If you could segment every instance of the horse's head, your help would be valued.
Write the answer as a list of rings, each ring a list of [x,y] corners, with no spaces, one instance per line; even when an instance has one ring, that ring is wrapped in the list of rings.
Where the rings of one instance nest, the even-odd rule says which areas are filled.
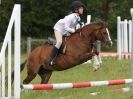
[[[112,46],[112,44],[113,44],[110,36],[109,31],[105,22],[101,21],[97,21],[99,22],[95,22],[91,24],[95,24],[94,27],[95,40],[99,40],[110,46]]]
[[[110,46],[112,46],[112,44],[113,44],[110,36],[109,31],[105,22],[101,21],[96,21],[98,22],[93,22],[89,24],[84,26],[84,27],[77,30],[76,33],[73,34],[80,33],[80,35],[81,35],[85,38],[83,39],[89,40],[90,43],[94,43],[95,41],[99,40]]]

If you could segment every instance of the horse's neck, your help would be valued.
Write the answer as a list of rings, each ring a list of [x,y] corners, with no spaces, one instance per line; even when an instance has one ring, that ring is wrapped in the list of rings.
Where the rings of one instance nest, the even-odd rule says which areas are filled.
[[[93,29],[90,29],[89,32],[86,28],[82,28],[84,29],[81,29],[79,33],[80,33],[81,38],[87,41],[88,42],[92,42],[94,37],[93,33]]]
[[[88,48],[88,46],[92,46],[92,44],[96,41],[95,37],[96,38],[95,36],[96,32],[95,34],[96,31],[95,26],[96,28],[95,24],[90,24],[88,25],[87,25],[79,29],[73,34],[69,37],[67,37],[69,41],[70,39],[70,43],[79,44],[83,44],[85,48]],[[91,48],[92,50],[92,47],[89,47],[89,50]]]
[[[85,49],[80,51],[82,52],[91,51],[92,50],[92,46],[89,40],[85,38],[82,34],[78,33],[74,35],[73,34],[70,38],[69,36],[67,40],[68,44],[72,43],[70,44],[77,47],[77,49]]]

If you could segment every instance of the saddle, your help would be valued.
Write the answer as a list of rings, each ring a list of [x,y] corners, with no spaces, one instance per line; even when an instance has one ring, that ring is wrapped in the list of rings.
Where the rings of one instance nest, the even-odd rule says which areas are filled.
[[[62,45],[61,46],[59,50],[59,54],[65,54],[66,48],[66,37],[63,37]],[[49,44],[54,46],[56,43],[56,39],[51,37],[48,37],[48,42]]]

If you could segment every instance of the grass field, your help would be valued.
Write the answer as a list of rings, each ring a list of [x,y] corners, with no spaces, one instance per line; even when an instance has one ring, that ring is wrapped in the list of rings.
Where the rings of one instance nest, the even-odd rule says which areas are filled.
[[[59,83],[76,82],[93,81],[104,80],[121,79],[130,78],[131,71],[130,62],[129,60],[122,60],[120,61],[116,59],[111,58],[109,59],[105,59],[104,57],[103,62],[103,63],[101,67],[97,72],[93,72],[92,69],[91,64],[83,64],[73,68],[63,71],[58,72],[54,72],[49,82],[50,83]],[[77,89],[54,90],[44,91],[45,90],[39,91],[32,91],[34,90],[26,91],[21,93],[21,99],[133,99],[133,95],[131,92],[123,93],[110,93],[109,90],[117,89],[118,88],[126,87],[129,85],[121,85],[117,86],[113,86],[107,87],[108,86],[98,87],[83,88]],[[31,83],[40,83],[40,79],[38,75]],[[101,92],[101,94],[94,96],[93,96],[88,93],[93,92],[98,92],[96,91]],[[26,75],[26,68],[21,74],[21,81]]]

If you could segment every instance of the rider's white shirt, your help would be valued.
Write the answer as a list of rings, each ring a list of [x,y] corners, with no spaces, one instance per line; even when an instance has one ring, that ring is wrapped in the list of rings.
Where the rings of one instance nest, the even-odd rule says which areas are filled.
[[[62,19],[61,19],[55,24],[54,29],[54,30],[59,32],[63,34],[64,35],[66,35],[70,33],[74,33],[75,32],[75,28],[78,23],[79,20],[80,22],[80,17],[75,13],[71,13],[73,14],[70,14],[66,16]]]

